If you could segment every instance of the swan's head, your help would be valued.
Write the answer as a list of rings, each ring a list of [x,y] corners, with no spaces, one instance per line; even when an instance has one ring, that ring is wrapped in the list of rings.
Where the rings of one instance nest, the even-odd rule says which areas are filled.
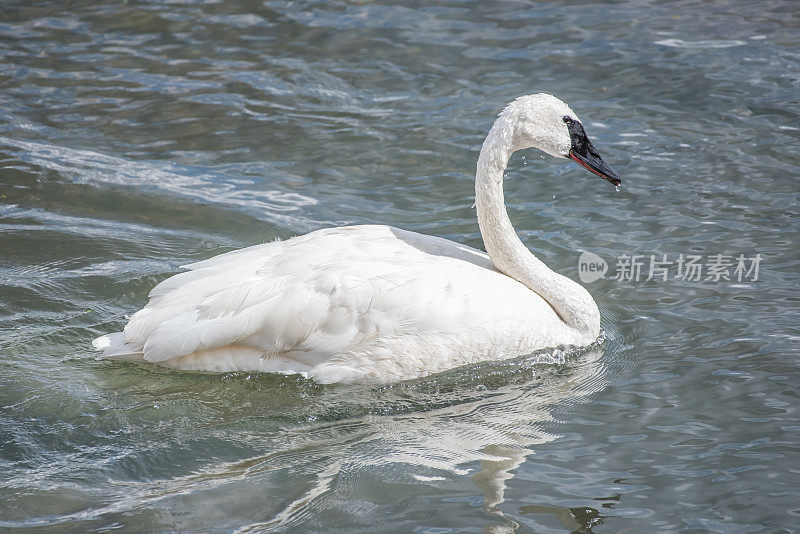
[[[616,186],[621,184],[620,176],[609,166],[605,163],[588,138],[582,124],[575,113],[563,102],[554,96],[542,93],[519,97],[509,104],[500,116],[506,115],[514,126],[514,149],[537,148],[555,157],[572,159],[585,168]]]

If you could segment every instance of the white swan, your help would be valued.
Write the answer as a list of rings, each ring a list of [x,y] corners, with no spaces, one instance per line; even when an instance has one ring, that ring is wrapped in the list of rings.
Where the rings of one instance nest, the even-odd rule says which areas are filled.
[[[476,208],[486,253],[454,242],[386,226],[358,226],[324,229],[283,241],[249,247],[186,266],[189,271],[164,280],[151,291],[149,304],[131,317],[124,331],[96,338],[93,343],[108,359],[142,361],[187,370],[299,373],[319,382],[385,382],[422,376],[477,361],[515,357],[546,347],[591,344],[599,334],[600,313],[590,294],[582,286],[553,271],[527,250],[515,233],[505,209],[502,184],[506,165],[513,151],[533,146],[555,157],[570,158],[615,185],[621,184],[618,175],[602,160],[586,136],[580,121],[566,104],[549,94],[536,94],[517,98],[500,113],[482,146],[476,172]]]

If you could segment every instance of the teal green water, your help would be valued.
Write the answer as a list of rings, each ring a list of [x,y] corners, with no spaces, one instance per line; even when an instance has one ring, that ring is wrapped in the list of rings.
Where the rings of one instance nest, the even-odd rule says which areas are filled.
[[[443,3],[313,2],[4,2],[0,7],[0,529],[40,532],[233,532],[796,532],[800,517],[799,319],[800,13],[794,1],[630,2],[447,2]],[[479,147],[496,113],[516,95],[548,91],[570,103],[605,158],[624,178],[621,192],[572,164],[527,151],[512,158],[505,186],[509,213],[525,244],[556,270],[578,280],[578,257],[586,250],[608,262],[606,277],[586,284],[602,310],[605,340],[591,349],[493,362],[386,387],[322,386],[289,376],[189,373],[94,359],[90,339],[123,326],[127,315],[146,304],[148,289],[186,263],[234,249],[333,225],[381,222],[481,247],[471,188]],[[699,256],[700,278],[687,277],[681,257]],[[740,254],[749,268],[760,253],[759,274],[735,271]],[[666,256],[669,269],[649,278],[651,261]],[[638,281],[624,265],[633,255],[643,265]]]

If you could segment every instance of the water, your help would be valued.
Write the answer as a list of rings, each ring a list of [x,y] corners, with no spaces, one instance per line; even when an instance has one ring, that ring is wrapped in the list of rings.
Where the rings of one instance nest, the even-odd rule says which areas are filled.
[[[158,531],[561,532],[791,532],[800,521],[799,301],[800,13],[794,1],[630,2],[457,3],[121,2],[3,2],[0,19],[0,526],[37,531]],[[555,269],[577,280],[579,255],[590,251],[607,264],[606,277],[586,284],[602,309],[605,341],[588,350],[479,365],[388,387],[319,386],[301,379],[266,375],[206,375],[94,360],[90,339],[121,327],[155,284],[189,261],[334,224],[387,223],[481,247],[473,208],[472,182],[478,148],[496,113],[510,98],[536,91],[553,92],[572,105],[605,158],[624,177],[621,192],[570,163],[528,151],[511,159],[506,187],[510,215],[526,244]],[[716,254],[730,255],[729,280],[679,278],[679,255],[699,257],[706,270]],[[739,253],[749,262],[761,253],[758,277],[733,275]],[[650,261],[666,254],[669,268],[648,280]],[[638,282],[624,263],[637,254],[643,265]]]

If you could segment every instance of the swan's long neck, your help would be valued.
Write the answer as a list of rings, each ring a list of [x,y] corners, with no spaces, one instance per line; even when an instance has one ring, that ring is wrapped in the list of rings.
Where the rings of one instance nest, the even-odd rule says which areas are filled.
[[[509,158],[513,152],[524,147],[516,145],[514,117],[507,108],[496,121],[483,144],[478,161],[476,177],[476,204],[478,221],[486,250],[497,269],[520,282],[545,299],[567,325],[587,334],[596,334],[599,329],[599,312],[594,301],[586,289],[569,279],[551,270],[525,247],[518,237],[506,212],[503,191],[503,177]]]

